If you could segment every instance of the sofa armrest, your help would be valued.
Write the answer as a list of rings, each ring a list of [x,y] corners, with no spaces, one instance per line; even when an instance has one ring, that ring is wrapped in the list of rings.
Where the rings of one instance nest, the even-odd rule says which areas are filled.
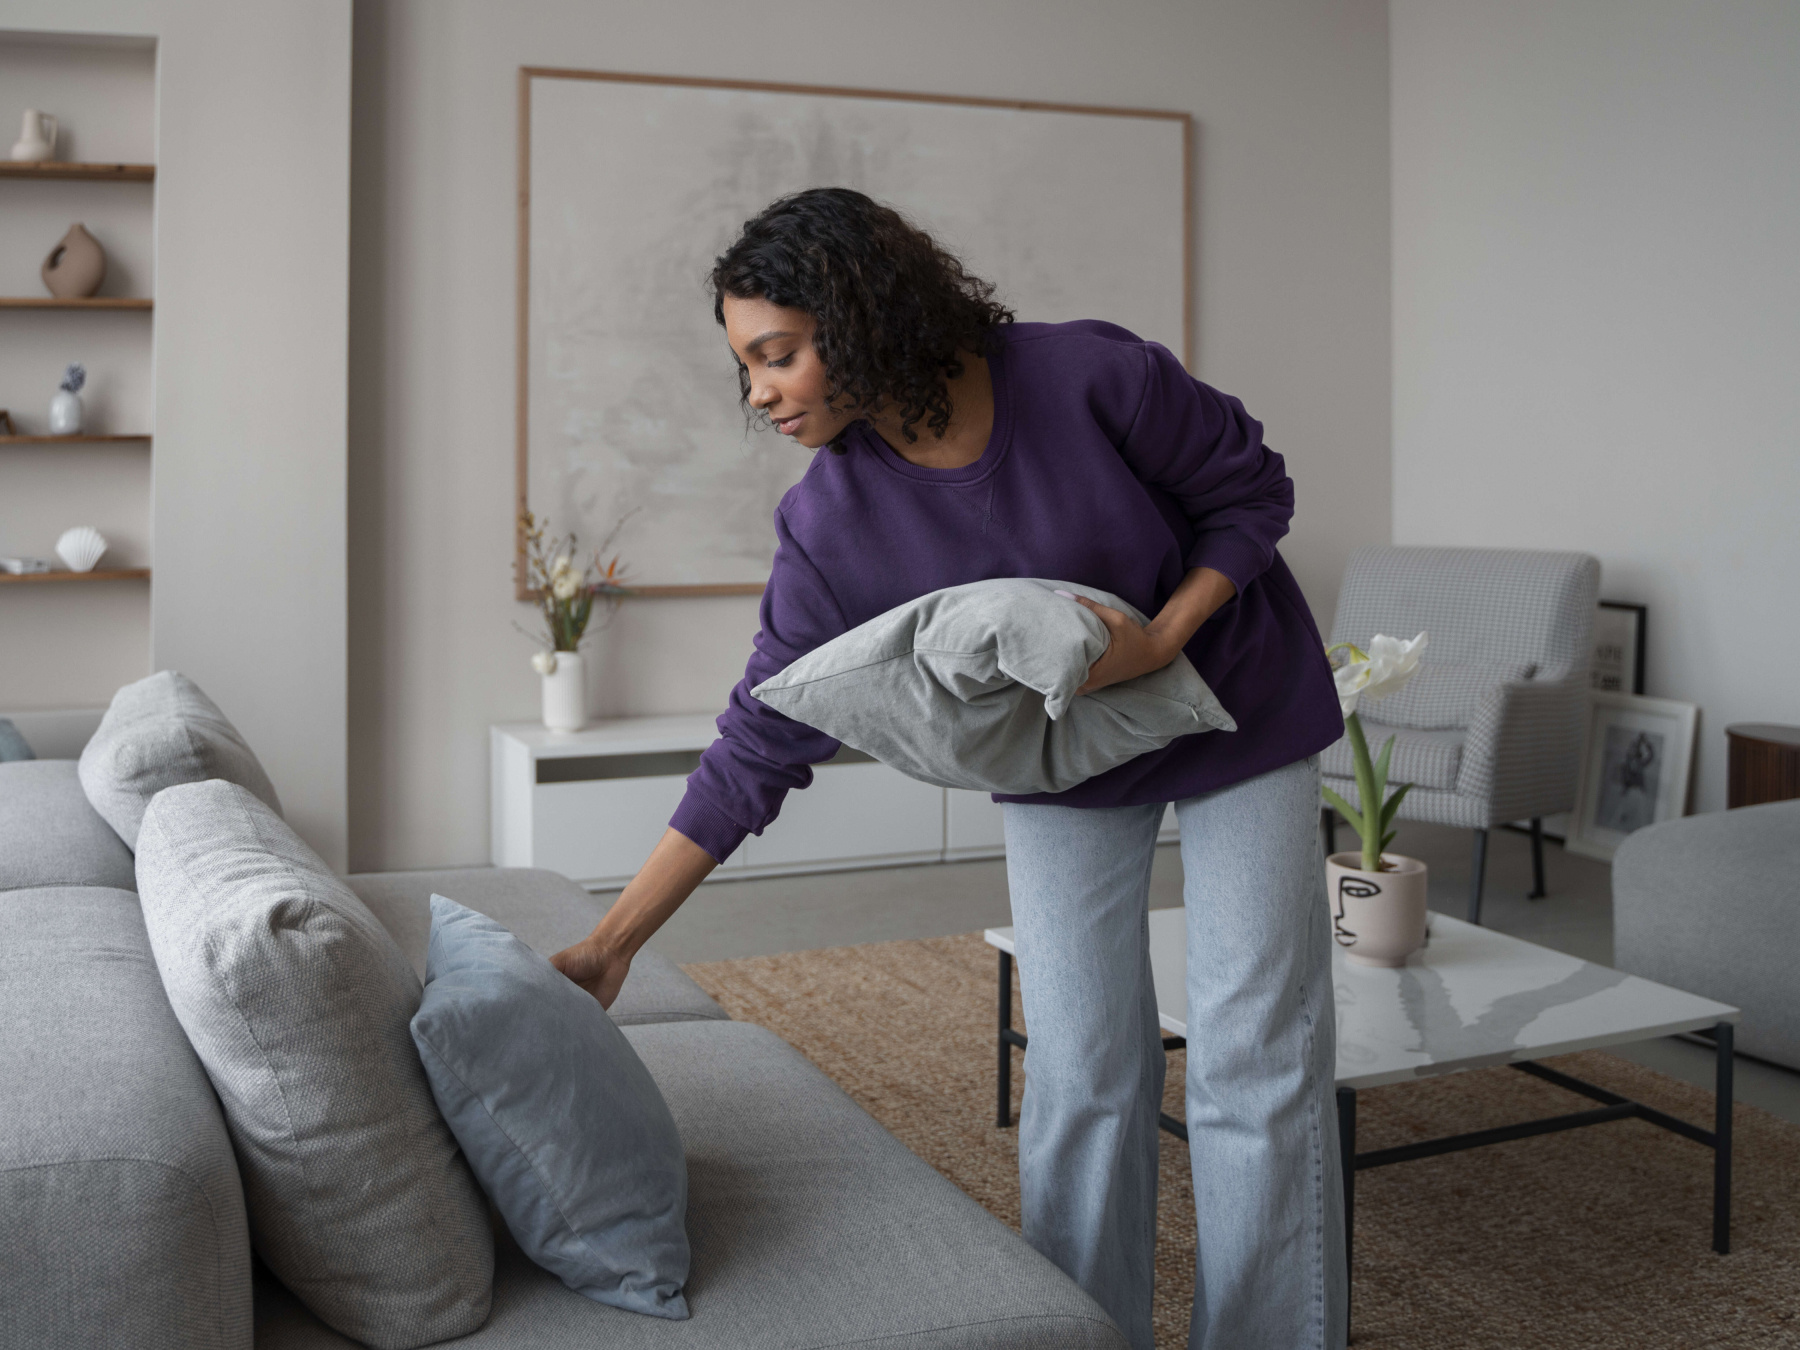
[[[1588,688],[1586,670],[1552,670],[1533,680],[1507,682],[1489,693],[1468,730],[1458,777],[1457,793],[1487,801],[1490,824],[1570,810],[1574,805]]]

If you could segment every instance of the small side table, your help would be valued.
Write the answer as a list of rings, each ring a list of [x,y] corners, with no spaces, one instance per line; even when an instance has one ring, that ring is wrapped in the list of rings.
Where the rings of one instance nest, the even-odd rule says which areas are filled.
[[[1728,768],[1728,809],[1800,798],[1800,726],[1769,724],[1734,724],[1726,728],[1729,749]]]

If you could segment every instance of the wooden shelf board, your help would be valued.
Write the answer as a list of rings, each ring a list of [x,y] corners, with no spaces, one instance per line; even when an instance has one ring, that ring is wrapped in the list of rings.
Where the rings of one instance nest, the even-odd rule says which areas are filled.
[[[138,579],[149,579],[150,568],[119,568],[115,569],[99,569],[87,572],[75,572],[64,570],[22,575],[0,573],[0,585],[61,582],[100,581]]]
[[[20,162],[0,160],[0,178],[32,178],[36,179],[140,182],[153,182],[156,166],[148,164],[98,163],[54,161]]]
[[[92,297],[77,299],[63,299],[52,297],[0,297],[0,308],[37,309],[151,310],[153,302],[150,298],[120,297]]]
[[[64,435],[16,435],[0,435],[0,445],[54,444],[103,443],[148,443],[152,438],[147,434],[86,434]]]

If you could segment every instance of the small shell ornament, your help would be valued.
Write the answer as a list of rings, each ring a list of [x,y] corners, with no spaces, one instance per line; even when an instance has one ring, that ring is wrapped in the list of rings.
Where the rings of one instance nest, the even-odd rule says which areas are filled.
[[[88,572],[93,570],[104,554],[108,546],[107,540],[92,526],[78,526],[65,531],[56,543],[55,550],[58,555],[73,572]]]

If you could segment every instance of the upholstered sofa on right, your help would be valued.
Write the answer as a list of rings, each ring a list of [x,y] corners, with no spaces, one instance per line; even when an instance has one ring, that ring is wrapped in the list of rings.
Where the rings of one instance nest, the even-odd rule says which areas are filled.
[[[254,1226],[219,1101],[165,994],[136,892],[133,854],[85,796],[74,760],[0,764],[0,1101],[0,1346],[296,1350],[355,1345],[322,1322],[251,1257]],[[492,1311],[484,1326],[455,1344],[520,1350],[849,1346],[1109,1350],[1124,1343],[1106,1315],[1059,1270],[908,1150],[791,1047],[766,1029],[733,1021],[676,966],[646,949],[611,1013],[656,1080],[678,1125],[687,1158],[692,1261],[686,1322],[647,1317],[586,1300],[528,1261],[498,1225]],[[418,970],[423,968],[433,891],[492,916],[541,953],[557,950],[589,931],[604,906],[563,876],[524,868],[354,875],[346,880]]]

